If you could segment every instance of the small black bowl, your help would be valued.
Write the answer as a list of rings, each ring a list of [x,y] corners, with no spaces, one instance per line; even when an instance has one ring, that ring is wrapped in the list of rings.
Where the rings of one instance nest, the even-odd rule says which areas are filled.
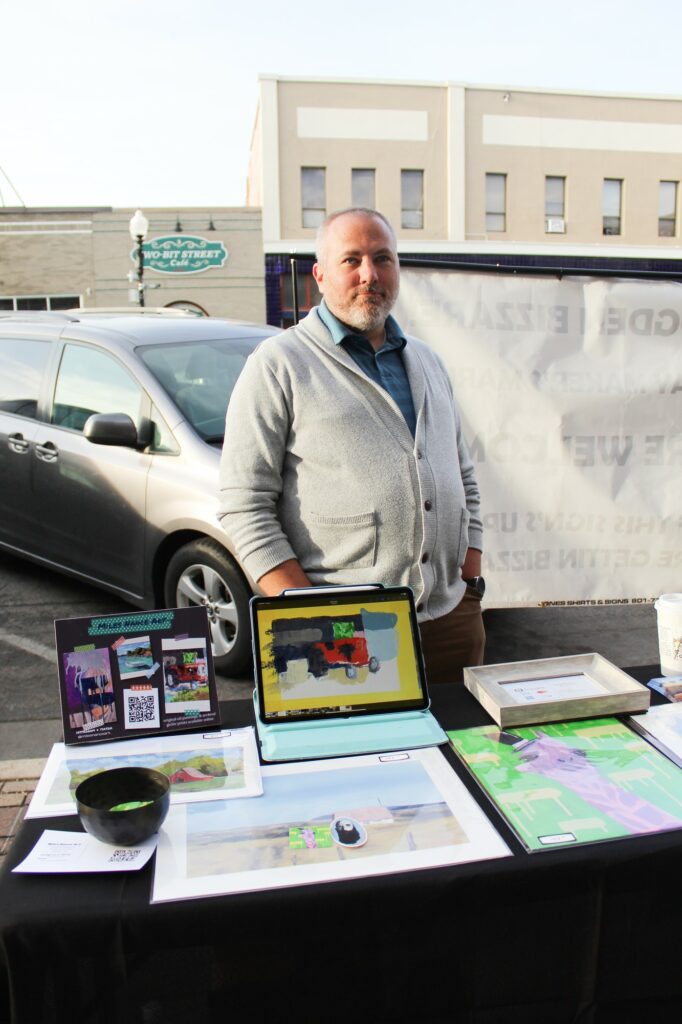
[[[128,767],[103,771],[81,782],[75,792],[76,805],[81,822],[87,831],[101,841],[116,845],[130,846],[138,844],[156,833],[165,819],[170,804],[170,783],[165,775],[155,770],[142,767]],[[118,810],[111,808],[134,802],[142,802],[143,806]]]

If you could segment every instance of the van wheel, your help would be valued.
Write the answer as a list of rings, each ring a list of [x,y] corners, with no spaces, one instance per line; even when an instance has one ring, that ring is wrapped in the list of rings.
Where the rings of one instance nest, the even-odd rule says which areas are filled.
[[[225,550],[214,540],[206,538],[185,544],[170,559],[165,573],[164,596],[167,607],[205,607],[208,614],[215,670],[223,675],[239,675],[251,664],[251,641],[249,619],[249,601],[251,594],[242,574]]]

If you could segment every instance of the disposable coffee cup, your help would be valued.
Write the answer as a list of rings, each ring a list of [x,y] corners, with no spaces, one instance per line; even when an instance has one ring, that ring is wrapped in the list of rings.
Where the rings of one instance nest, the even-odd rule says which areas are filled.
[[[668,593],[660,596],[654,605],[657,613],[659,648],[662,675],[667,676],[682,675],[682,593]]]

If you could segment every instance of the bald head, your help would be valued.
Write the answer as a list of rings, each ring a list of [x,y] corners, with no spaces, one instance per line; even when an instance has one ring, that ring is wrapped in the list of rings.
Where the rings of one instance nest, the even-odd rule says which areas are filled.
[[[356,217],[373,218],[381,222],[389,233],[393,241],[393,247],[397,250],[397,243],[395,233],[388,219],[381,212],[365,207],[353,207],[330,213],[317,229],[315,251],[316,259],[319,264],[324,266],[326,255],[326,243],[330,227],[340,218],[349,217]]]

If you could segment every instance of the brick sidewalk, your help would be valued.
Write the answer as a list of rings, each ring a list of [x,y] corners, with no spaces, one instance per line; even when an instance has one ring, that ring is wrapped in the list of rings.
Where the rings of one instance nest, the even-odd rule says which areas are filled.
[[[45,764],[45,758],[37,758],[0,762],[0,865],[1,865],[23,818],[32,794]]]

